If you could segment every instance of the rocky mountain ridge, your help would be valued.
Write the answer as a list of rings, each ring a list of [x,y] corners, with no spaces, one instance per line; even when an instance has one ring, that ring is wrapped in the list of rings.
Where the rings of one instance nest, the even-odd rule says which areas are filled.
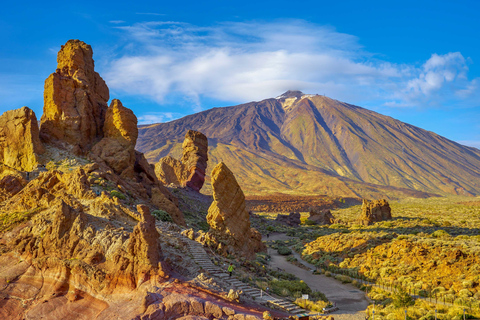
[[[200,131],[208,137],[210,146],[209,158],[213,164],[222,161],[228,162],[246,194],[268,194],[274,192],[282,192],[288,194],[323,194],[335,196],[372,198],[400,198],[410,196],[424,197],[434,194],[480,195],[480,151],[474,148],[463,146],[436,134],[360,107],[341,102],[319,95],[306,95],[300,92],[290,91],[278,97],[236,106],[211,109],[170,122],[139,127],[138,147],[152,164],[167,155],[178,157],[182,138],[188,128]]]

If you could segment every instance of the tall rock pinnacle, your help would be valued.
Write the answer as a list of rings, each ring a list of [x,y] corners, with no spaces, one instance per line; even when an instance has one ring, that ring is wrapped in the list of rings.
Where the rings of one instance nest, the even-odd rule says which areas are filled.
[[[90,149],[92,145],[103,137],[103,126],[109,98],[109,90],[104,81],[94,69],[93,52],[91,46],[79,40],[69,40],[60,50],[57,57],[57,70],[46,79],[44,94],[44,108],[41,120],[40,136],[44,141],[49,142],[61,141],[74,146],[74,151],[78,153],[84,153]]]

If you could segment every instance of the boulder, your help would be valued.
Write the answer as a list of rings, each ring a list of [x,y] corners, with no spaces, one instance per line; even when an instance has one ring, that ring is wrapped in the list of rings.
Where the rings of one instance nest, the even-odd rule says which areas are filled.
[[[256,252],[265,251],[267,247],[262,243],[260,233],[254,229],[250,227],[250,216],[245,206],[245,197],[233,174],[225,164],[221,162],[212,170],[211,179],[214,200],[208,210],[207,221],[210,227],[209,233],[219,240],[219,246],[222,242],[226,246],[224,250],[228,253],[241,256],[250,259],[254,258]]]
[[[37,120],[34,112],[26,106],[19,109],[7,111],[0,116],[0,161],[6,165],[15,169],[23,171],[30,171],[34,170],[39,162],[38,156],[45,152],[44,146],[40,140]]]
[[[168,156],[161,158],[155,166],[155,172],[159,180],[166,184],[172,184],[184,187],[188,187],[198,192],[203,186],[205,179],[205,171],[207,166],[208,156],[208,140],[206,136],[198,131],[190,130],[187,132],[182,146],[183,150],[181,161]]]
[[[327,209],[323,210],[311,209],[310,211],[310,215],[308,219],[309,220],[314,222],[319,225],[329,225],[333,224],[335,220],[334,217],[331,212]]]
[[[301,217],[300,213],[296,212],[293,212],[288,215],[280,215],[282,214],[277,215],[275,221],[280,222],[280,223],[295,227],[300,225],[301,221],[300,219]]]
[[[47,78],[45,82],[43,115],[41,119],[40,136],[45,142],[52,142],[62,145],[66,144],[72,147],[76,153],[82,154],[90,150],[93,145],[103,137],[103,128],[109,95],[109,90],[104,81],[94,69],[93,51],[90,45],[78,40],[69,40],[60,50],[57,57],[57,70]]]
[[[360,217],[359,222],[364,225],[370,225],[376,222],[392,219],[391,210],[388,202],[384,199],[371,201],[363,199],[362,204],[362,212]]]

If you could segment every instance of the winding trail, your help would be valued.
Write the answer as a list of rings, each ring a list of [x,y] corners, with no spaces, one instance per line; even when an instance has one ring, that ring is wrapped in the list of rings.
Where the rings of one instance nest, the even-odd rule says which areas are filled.
[[[289,273],[293,274],[306,283],[313,290],[321,291],[330,301],[335,303],[339,310],[332,313],[336,320],[364,320],[366,316],[365,310],[369,303],[362,291],[351,285],[342,283],[330,277],[323,275],[314,275],[311,271],[303,269],[288,262],[285,257],[278,254],[276,250],[269,248],[267,253],[271,256],[270,267],[282,269]],[[271,234],[268,239],[264,236],[263,240],[269,241],[276,240],[287,240],[291,238],[284,234]],[[316,267],[302,260],[298,254],[294,252],[295,257],[303,264],[311,270]]]

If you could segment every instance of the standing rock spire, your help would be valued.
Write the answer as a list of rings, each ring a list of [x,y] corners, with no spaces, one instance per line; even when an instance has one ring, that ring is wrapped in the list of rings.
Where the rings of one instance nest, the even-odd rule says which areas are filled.
[[[57,57],[57,70],[46,79],[44,94],[44,108],[41,120],[40,135],[45,142],[64,142],[73,146],[76,153],[85,153],[90,150],[93,145],[103,137],[103,126],[109,98],[109,90],[105,82],[94,69],[93,52],[91,46],[79,40],[69,40],[60,50]]]

